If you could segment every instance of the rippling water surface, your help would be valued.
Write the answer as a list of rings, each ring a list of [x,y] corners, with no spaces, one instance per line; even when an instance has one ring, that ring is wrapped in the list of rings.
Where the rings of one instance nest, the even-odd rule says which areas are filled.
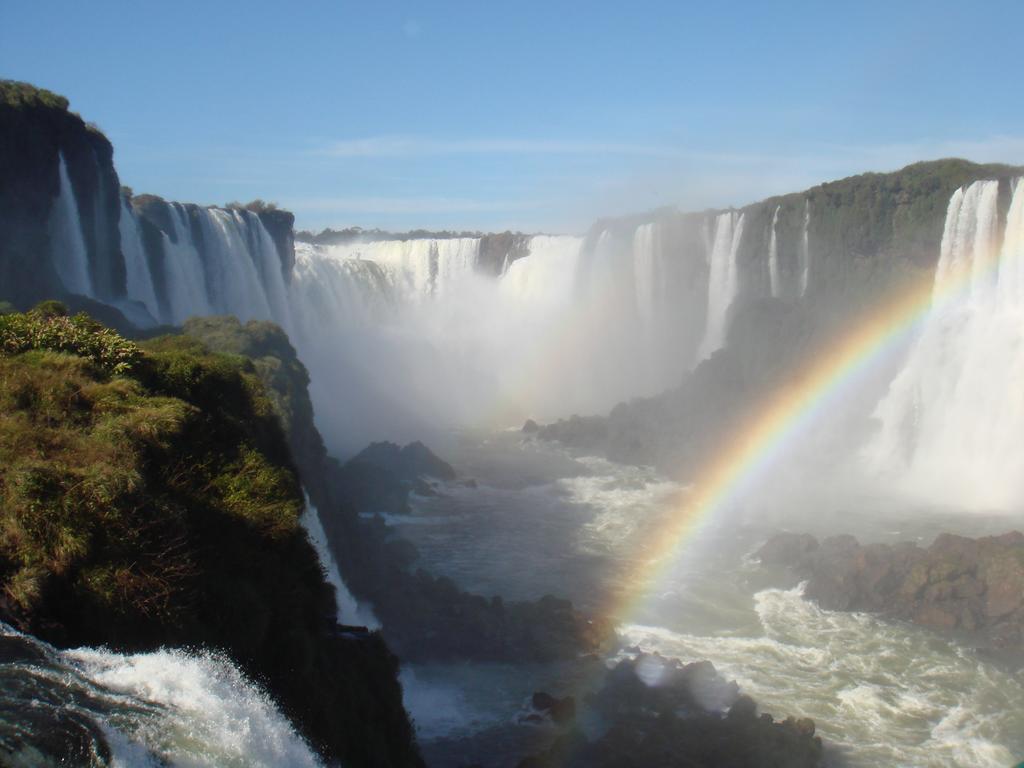
[[[975,536],[1023,526],[1020,518],[963,516],[909,509],[896,502],[844,492],[804,498],[800,511],[777,498],[722,511],[683,546],[668,575],[621,629],[629,651],[646,650],[688,661],[708,659],[777,718],[791,715],[812,717],[828,746],[830,763],[839,766],[1012,766],[1024,756],[1024,677],[978,656],[974,651],[924,629],[860,614],[823,611],[802,599],[800,587],[781,589],[767,581],[750,556],[767,537],[783,528],[822,534],[848,532],[873,541],[915,540],[927,544],[938,531],[949,530]],[[478,487],[444,487],[438,496],[418,498],[411,516],[391,520],[420,550],[426,565],[472,591],[530,600],[549,593],[570,597],[584,608],[600,610],[643,558],[645,538],[685,496],[686,490],[646,469],[620,466],[595,457],[574,459],[558,449],[508,434],[462,436],[446,453],[462,476],[475,478]],[[599,676],[579,665],[517,667],[475,664],[421,666],[405,670],[406,695],[428,757],[437,765],[456,765],[473,758],[494,766],[494,753],[504,747],[512,751],[505,764],[514,765],[516,748],[543,742],[544,735],[517,723],[531,690],[581,693]]]

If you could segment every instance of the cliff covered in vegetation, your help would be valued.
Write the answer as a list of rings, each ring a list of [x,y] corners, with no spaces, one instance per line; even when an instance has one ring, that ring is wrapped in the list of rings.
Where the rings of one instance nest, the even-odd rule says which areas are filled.
[[[58,645],[104,645],[121,650],[150,650],[164,645],[221,648],[267,688],[310,741],[325,754],[348,765],[415,766],[419,760],[397,680],[397,662],[377,634],[356,640],[337,633],[332,593],[298,518],[303,508],[302,493],[281,424],[254,363],[238,355],[212,354],[202,342],[187,336],[162,337],[137,346],[83,316],[70,317],[53,303],[24,314],[0,315],[0,581],[4,587],[0,607],[6,622]]]

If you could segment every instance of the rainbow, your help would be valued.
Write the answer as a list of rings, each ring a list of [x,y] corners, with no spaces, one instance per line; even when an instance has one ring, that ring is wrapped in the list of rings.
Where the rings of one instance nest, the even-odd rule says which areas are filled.
[[[763,404],[722,443],[723,447],[693,474],[695,480],[679,507],[640,544],[646,555],[614,597],[604,613],[607,618],[626,624],[637,611],[653,586],[660,584],[677,556],[707,520],[742,495],[786,449],[800,432],[872,367],[914,334],[933,309],[955,302],[979,272],[998,269],[998,249],[988,249],[993,256],[972,271],[970,263],[954,264],[938,283],[931,272],[919,276],[880,303],[871,306],[852,323],[853,330],[841,338],[826,340],[810,358],[810,362],[767,398]]]

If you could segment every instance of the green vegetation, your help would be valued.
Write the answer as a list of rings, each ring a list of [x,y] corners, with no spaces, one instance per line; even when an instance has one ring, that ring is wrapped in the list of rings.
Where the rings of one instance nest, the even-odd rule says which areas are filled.
[[[136,345],[96,322],[84,314],[68,317],[62,305],[56,302],[44,302],[27,314],[7,313],[0,316],[0,352],[8,356],[32,350],[62,352],[83,357],[108,373],[123,374],[130,372],[140,361],[141,353]]]
[[[52,109],[67,110],[70,103],[66,98],[45,89],[39,88],[24,82],[9,80],[0,80],[0,103],[17,109],[35,107],[39,106]]]
[[[285,332],[274,323],[263,321],[250,321],[242,324],[233,316],[191,318],[184,323],[183,332],[214,352],[244,357],[264,386],[266,394],[285,432],[293,457],[313,498],[319,502],[318,487],[322,479],[326,454],[322,439],[314,423],[313,407],[308,392],[310,377]]]
[[[349,765],[417,765],[418,759],[397,682],[397,662],[376,635],[357,642],[333,635],[334,599],[300,523],[302,493],[276,410],[251,362],[242,356],[211,353],[199,339],[170,335],[137,345],[82,316],[68,317],[60,305],[48,304],[29,313],[0,316],[0,617],[24,630],[61,645],[100,644],[123,650],[144,650],[166,645],[215,647],[226,651],[252,675],[265,682],[300,728],[324,753]]]
[[[816,257],[829,261],[847,261],[851,258],[880,256],[901,257],[920,265],[932,265],[937,257],[946,210],[952,193],[959,187],[981,179],[1005,179],[1020,174],[1024,169],[1000,164],[981,165],[961,159],[953,158],[915,163],[892,173],[866,173],[819,185],[803,192],[770,199],[745,210],[760,206],[768,220],[777,205],[782,204],[779,239],[794,238],[802,226],[805,201],[809,201],[812,213],[811,238]]]

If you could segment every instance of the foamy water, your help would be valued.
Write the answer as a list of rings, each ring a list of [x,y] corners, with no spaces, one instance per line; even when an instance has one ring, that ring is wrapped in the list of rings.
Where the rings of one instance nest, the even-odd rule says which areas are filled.
[[[119,768],[187,768],[296,766],[301,768],[321,765],[318,759],[262,689],[247,679],[230,661],[220,655],[171,650],[125,655],[91,647],[62,652],[0,624],[3,658],[0,662],[0,729],[3,749],[0,759],[14,765],[42,765],[59,764],[110,765]],[[16,720],[7,720],[7,712],[16,714]],[[67,754],[73,747],[79,754]]]
[[[790,715],[814,718],[821,736],[844,751],[849,765],[956,766],[1009,766],[1024,753],[1024,687],[1018,677],[980,660],[973,652],[919,628],[883,621],[870,615],[824,611],[803,599],[800,587],[792,590],[766,589],[753,595],[760,633],[689,634],[653,626],[629,625],[621,628],[629,645],[686,661],[707,658],[727,677],[733,679],[767,711],[780,717]]]

